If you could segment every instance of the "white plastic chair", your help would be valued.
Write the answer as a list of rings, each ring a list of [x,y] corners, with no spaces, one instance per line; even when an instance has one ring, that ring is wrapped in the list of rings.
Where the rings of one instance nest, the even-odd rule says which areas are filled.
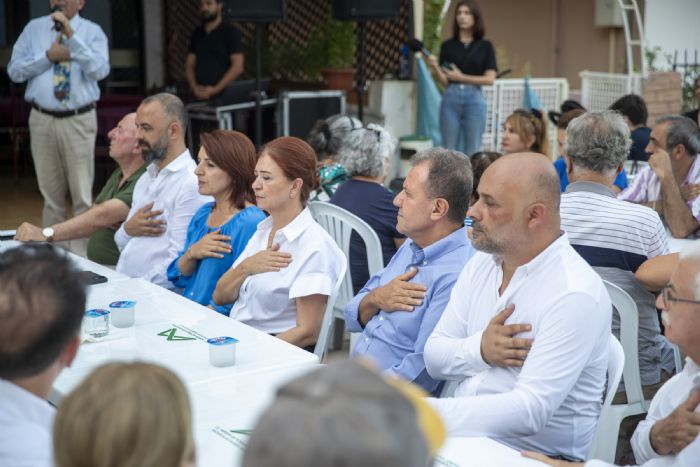
[[[673,347],[674,356],[675,370],[676,374],[681,373],[683,369],[683,357],[678,346],[672,343],[669,344]]]
[[[640,375],[638,353],[638,310],[635,302],[625,291],[608,281],[603,281],[606,287],[612,303],[620,316],[620,342],[627,357],[624,362],[623,377],[627,400],[627,404],[612,404],[606,412],[600,416],[596,433],[597,439],[595,458],[612,463],[614,460],[620,424],[623,419],[629,416],[646,413],[651,401],[644,400]]]
[[[326,355],[330,340],[334,317],[334,306],[345,278],[348,267],[346,261],[341,261],[338,278],[331,294],[328,298],[318,338],[314,350],[314,354],[318,356],[319,361],[323,361],[323,359]]]
[[[349,261],[350,242],[351,234],[354,230],[362,238],[366,247],[369,278],[383,269],[383,256],[380,242],[377,234],[365,221],[344,209],[332,204],[323,202],[312,202],[308,205],[315,220],[329,233]],[[344,306],[354,297],[352,282],[349,267],[345,272],[345,279],[342,284],[334,306],[334,313],[332,317],[344,319]],[[351,350],[359,335],[354,332],[351,337]]]
[[[463,380],[449,380],[444,382],[445,383],[440,393],[439,398],[445,398],[454,397],[455,392],[459,384]]]
[[[604,421],[611,419],[609,414],[614,396],[621,380],[626,359],[622,345],[612,333],[610,336],[610,348],[607,372],[607,384],[606,395],[602,407],[598,423],[589,452],[588,459],[602,459],[609,454],[610,445],[608,437],[610,434],[606,432]],[[617,441],[617,436],[615,435],[612,445],[612,458],[614,458]]]

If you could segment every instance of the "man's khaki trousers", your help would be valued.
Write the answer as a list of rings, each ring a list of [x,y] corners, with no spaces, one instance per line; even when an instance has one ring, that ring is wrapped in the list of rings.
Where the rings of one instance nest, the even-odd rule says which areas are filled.
[[[97,130],[96,110],[92,110],[80,115],[64,118],[56,118],[32,108],[29,119],[30,145],[40,191],[44,200],[42,219],[44,228],[67,220],[66,195],[70,195],[73,215],[81,214],[92,206],[92,189],[94,177],[94,148]],[[87,239],[65,242],[67,246],[76,253],[84,255],[87,243]]]

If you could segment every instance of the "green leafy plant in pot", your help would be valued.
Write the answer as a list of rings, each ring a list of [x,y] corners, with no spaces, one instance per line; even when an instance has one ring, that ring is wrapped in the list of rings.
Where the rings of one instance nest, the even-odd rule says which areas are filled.
[[[316,81],[324,80],[325,89],[337,89],[349,91],[353,89],[354,76],[356,71],[354,67],[356,50],[356,26],[355,22],[336,21],[332,19],[329,12],[324,19],[312,29],[307,44],[304,69],[308,79]]]

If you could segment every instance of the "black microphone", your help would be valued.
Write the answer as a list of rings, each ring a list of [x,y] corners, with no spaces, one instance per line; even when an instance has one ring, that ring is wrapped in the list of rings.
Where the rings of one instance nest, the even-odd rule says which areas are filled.
[[[423,42],[415,38],[412,38],[408,40],[407,45],[412,52],[420,52],[427,57],[431,56],[431,52],[427,49],[425,48]]]
[[[54,21],[54,27],[53,29],[57,31],[61,31],[62,29],[62,23],[58,21]],[[51,10],[52,14],[54,12],[62,12],[62,7],[59,5],[55,5]]]

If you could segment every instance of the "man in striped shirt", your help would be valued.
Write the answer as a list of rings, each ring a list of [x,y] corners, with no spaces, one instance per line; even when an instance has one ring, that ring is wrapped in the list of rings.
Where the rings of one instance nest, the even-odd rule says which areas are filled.
[[[634,271],[647,259],[668,252],[666,233],[658,214],[650,208],[617,199],[612,189],[614,179],[627,157],[631,143],[629,130],[621,115],[612,111],[585,114],[573,120],[567,129],[565,157],[570,184],[562,196],[560,211],[562,228],[566,231],[571,244],[584,259],[605,279],[617,285],[629,293],[638,306],[639,319],[638,345],[640,373],[646,396],[649,400],[662,381],[661,370],[671,372],[673,368],[673,351],[661,333],[653,295],[644,289],[634,278]],[[619,337],[619,318],[616,312],[613,317],[613,332]]]
[[[674,238],[698,237],[700,226],[700,164],[697,157],[700,144],[700,131],[693,121],[683,116],[667,116],[658,119],[652,131],[649,144],[646,149],[649,154],[649,166],[641,170],[627,189],[618,195],[619,199],[650,206],[663,216],[666,224]]]

